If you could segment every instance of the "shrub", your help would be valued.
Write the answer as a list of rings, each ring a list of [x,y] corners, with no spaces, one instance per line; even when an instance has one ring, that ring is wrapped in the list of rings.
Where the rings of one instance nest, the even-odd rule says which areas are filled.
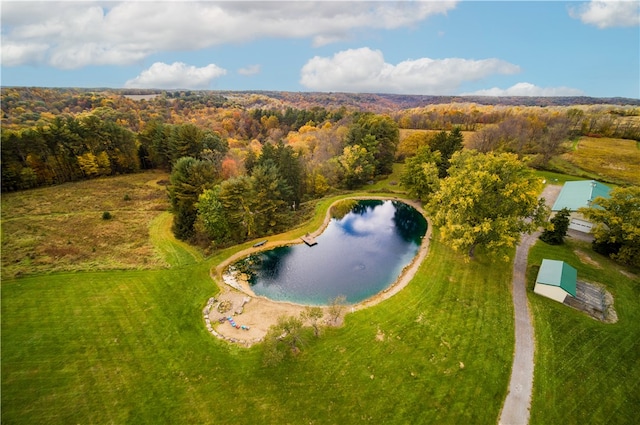
[[[545,230],[540,237],[541,240],[551,245],[559,245],[564,243],[564,237],[566,236],[570,220],[570,211],[566,208],[561,209],[550,221],[552,225],[551,228]]]
[[[103,220],[110,220],[112,218],[112,214],[108,211],[104,211],[106,212],[103,212],[102,217]]]

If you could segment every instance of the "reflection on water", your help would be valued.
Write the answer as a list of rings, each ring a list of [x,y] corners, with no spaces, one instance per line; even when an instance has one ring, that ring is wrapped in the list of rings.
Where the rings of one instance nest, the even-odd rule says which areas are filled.
[[[393,283],[402,270],[416,255],[427,227],[426,219],[413,208],[401,202],[369,200],[358,202],[352,211],[339,220],[333,218],[321,236],[316,238],[318,244],[312,247],[303,244],[277,248],[255,254],[237,264],[238,268],[247,273],[254,293],[276,300],[321,305],[340,295],[345,295],[349,303],[359,302],[381,291]]]

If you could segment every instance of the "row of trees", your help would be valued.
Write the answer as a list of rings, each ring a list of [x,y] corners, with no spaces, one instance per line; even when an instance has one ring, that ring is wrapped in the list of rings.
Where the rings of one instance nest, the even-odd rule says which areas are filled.
[[[298,109],[290,107],[286,107],[283,112],[276,109],[266,109],[258,108],[251,110],[250,114],[252,118],[260,121],[266,130],[278,127],[285,127],[285,131],[296,131],[301,127],[310,123],[314,126],[316,123],[333,122],[339,121],[346,116],[346,108],[340,108],[334,111],[330,111],[322,107],[317,106],[309,109]]]
[[[56,115],[89,113],[101,108],[117,111],[121,125],[137,133],[149,120],[158,119],[171,124],[193,123],[203,128],[208,128],[226,137],[249,139],[266,137],[265,128],[274,126],[273,116],[284,133],[294,131],[311,121],[318,123],[326,121],[336,122],[355,109],[387,111],[402,129],[451,130],[456,127],[469,131],[475,131],[519,115],[540,117],[544,122],[549,116],[568,120],[575,135],[614,137],[640,140],[640,108],[630,99],[630,105],[612,105],[592,104],[573,106],[560,106],[555,102],[534,102],[546,107],[520,106],[512,103],[513,99],[501,98],[501,104],[491,105],[473,103],[478,99],[462,99],[440,98],[440,104],[417,107],[408,107],[420,102],[419,98],[403,99],[401,95],[396,102],[373,95],[265,93],[222,93],[206,91],[161,92],[157,93],[110,90],[30,88],[2,88],[2,126],[11,129],[45,125]],[[425,98],[422,102],[428,104],[434,100]],[[574,105],[577,99],[573,99],[566,105]],[[583,98],[587,104],[596,100]],[[263,123],[262,118],[270,119],[268,123]],[[528,103],[523,98],[518,101]]]
[[[320,124],[328,124],[341,117],[341,113],[331,113],[321,108],[306,111],[287,108],[284,113],[251,112],[239,109],[233,110],[201,106],[203,109],[181,110],[187,116],[175,115],[172,106],[179,100],[164,97],[153,99],[153,108],[145,108],[152,104],[145,101],[138,102],[138,115],[132,113],[131,105],[134,101],[125,102],[122,109],[116,109],[111,99],[87,93],[71,97],[84,102],[79,114],[48,114],[48,119],[40,119],[32,126],[3,126],[2,139],[3,191],[12,191],[100,176],[139,171],[143,169],[158,168],[170,170],[179,157],[187,156],[214,161],[221,167],[224,159],[230,159],[227,177],[239,173],[248,150],[259,151],[264,143],[283,140],[292,127],[287,122],[292,121],[296,127],[303,118],[326,119]],[[246,144],[240,150],[227,157],[229,140]],[[13,92],[9,91],[2,96],[14,104]],[[246,148],[249,141],[256,144],[251,150]],[[205,103],[213,100],[192,96]],[[331,138],[338,137],[341,144],[343,135],[332,134]],[[189,101],[190,97],[180,97],[180,102]],[[162,114],[151,112],[154,108],[162,110]],[[29,105],[44,103],[34,99]],[[10,108],[11,112],[19,111],[19,107]],[[352,118],[345,118],[347,127]],[[197,116],[187,119],[195,111]],[[315,126],[315,122],[311,121],[307,125]],[[212,115],[203,115],[213,110]]]
[[[217,244],[236,243],[262,235],[278,232],[291,223],[305,193],[303,167],[299,156],[291,148],[281,143],[275,146],[267,145],[247,174],[231,178],[200,192],[193,204],[197,209],[198,223],[192,222],[194,226],[186,231],[176,232],[176,236],[183,239],[191,237],[196,233]],[[175,210],[177,221],[180,212]]]
[[[170,125],[153,120],[146,124],[140,133],[135,134],[109,117],[99,115],[98,111],[78,118],[69,115],[55,117],[49,125],[19,130],[7,130],[2,132],[2,191],[12,191],[104,176],[136,172],[142,169],[163,169],[170,170],[179,158],[187,156],[208,161],[214,165],[216,177],[222,174],[222,162],[229,149],[227,142],[214,132],[202,129],[192,124]]]
[[[552,107],[548,109],[511,107],[496,107],[471,104],[462,104],[458,105],[439,105],[405,110],[394,113],[393,117],[402,129],[443,130],[449,130],[458,127],[466,131],[476,131],[498,125],[506,121],[514,121],[509,126],[522,125],[519,119],[531,120],[532,131],[546,131],[548,126],[551,132],[569,129],[571,136],[607,137],[629,139],[640,141],[640,120],[630,118],[640,116],[640,110],[636,107],[618,108],[599,105],[581,108],[577,107],[565,108]]]
[[[225,179],[223,174],[217,171],[217,162],[193,155],[178,159],[172,171],[169,192],[175,218],[173,231],[179,239],[202,239],[219,244],[235,243],[279,231],[292,223],[303,201],[322,194],[330,187],[354,188],[391,171],[399,137],[399,131],[394,121],[388,117],[371,114],[358,114],[344,132],[335,131],[330,123],[326,123],[319,128],[306,124],[308,134],[317,131],[334,139],[340,138],[332,154],[324,151],[327,147],[304,145],[294,149],[295,144],[285,144],[282,140],[276,143],[266,142],[257,152],[249,147],[244,154],[242,172]],[[163,134],[155,130],[152,134]]]
[[[140,170],[140,161],[134,133],[112,121],[100,119],[97,115],[89,115],[81,118],[56,116],[49,125],[17,131],[2,131],[2,191],[11,191],[61,183],[100,176],[134,172]]]
[[[495,125],[485,127],[474,133],[468,147],[482,152],[499,151],[516,153],[520,156],[529,155],[536,159],[533,165],[544,168],[553,157],[563,152],[565,142],[573,135],[577,135],[576,122],[571,121],[568,116],[556,115],[515,115],[507,118]]]
[[[217,174],[221,174],[222,162],[229,149],[228,142],[215,132],[202,129],[193,124],[183,124],[177,125],[167,124],[154,120],[146,124],[137,135],[139,146],[141,164],[144,169],[154,169],[158,168],[170,171],[177,160],[183,157],[191,157],[211,162],[216,168]]]

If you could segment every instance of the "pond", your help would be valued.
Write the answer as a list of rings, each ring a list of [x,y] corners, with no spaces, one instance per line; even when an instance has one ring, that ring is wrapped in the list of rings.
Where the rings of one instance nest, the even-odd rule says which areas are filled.
[[[341,218],[332,218],[324,231],[316,239],[317,244],[313,246],[302,244],[280,247],[254,254],[235,264],[231,267],[245,272],[254,293],[275,300],[311,305],[326,305],[339,296],[345,296],[348,304],[358,303],[386,289],[398,278],[404,267],[410,264],[418,252],[427,228],[427,221],[416,209],[402,202],[394,201],[367,200],[358,202]]]

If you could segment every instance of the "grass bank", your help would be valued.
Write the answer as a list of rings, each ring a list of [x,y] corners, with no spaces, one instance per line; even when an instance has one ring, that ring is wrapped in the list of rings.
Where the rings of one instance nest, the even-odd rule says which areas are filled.
[[[344,327],[326,329],[320,340],[307,333],[301,354],[274,367],[263,367],[261,345],[246,350],[217,340],[208,334],[201,318],[202,305],[217,291],[208,274],[211,267],[242,247],[220,251],[206,261],[192,262],[186,252],[176,256],[179,264],[173,269],[70,273],[2,280],[2,422],[56,424],[79,423],[247,423],[353,423],[369,421],[376,423],[495,423],[507,389],[513,351],[513,313],[509,289],[511,265],[486,262],[482,256],[470,263],[433,239],[429,255],[413,280],[402,292],[376,306],[348,315]],[[312,222],[281,237],[287,238],[319,227],[332,198],[318,203],[318,211]]]
[[[536,361],[531,418],[531,424],[579,424],[592,423],[625,424],[637,423],[640,412],[640,279],[610,260],[591,251],[589,244],[570,240],[568,244],[560,246],[550,246],[540,241],[530,250],[528,279],[529,287],[529,300],[535,325],[536,341]],[[618,322],[613,324],[602,323],[568,307],[532,293],[536,271],[543,258],[556,259],[566,261],[578,270],[578,279],[603,284],[614,297],[614,306],[619,318]]]

